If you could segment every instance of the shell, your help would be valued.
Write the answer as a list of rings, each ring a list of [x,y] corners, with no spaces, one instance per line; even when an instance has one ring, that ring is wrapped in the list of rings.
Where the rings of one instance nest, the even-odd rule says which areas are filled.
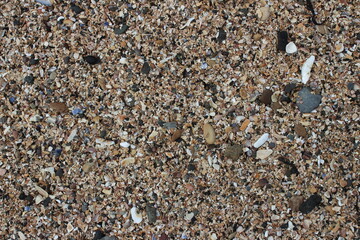
[[[267,133],[264,134],[252,145],[256,148],[258,148],[264,144],[268,139],[269,138],[269,134]]]
[[[139,213],[138,214],[137,209],[136,207],[132,207],[130,211],[132,219],[134,222],[135,223],[140,223],[142,220],[143,219],[141,213]]]
[[[311,71],[313,64],[315,61],[315,56],[311,56],[306,60],[301,69],[302,83],[306,84],[308,81],[310,77]]]
[[[297,48],[295,44],[293,42],[289,42],[286,46],[286,52],[289,54],[295,53],[297,52]]]
[[[273,152],[272,150],[258,150],[256,153],[256,158],[259,159],[263,160],[264,159],[271,155]]]

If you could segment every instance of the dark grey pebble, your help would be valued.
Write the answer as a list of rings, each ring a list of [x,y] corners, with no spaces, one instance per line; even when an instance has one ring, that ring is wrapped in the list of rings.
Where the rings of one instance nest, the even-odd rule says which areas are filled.
[[[143,66],[142,67],[141,72],[145,74],[149,74],[151,69],[149,63],[148,62],[144,62]]]
[[[216,40],[218,43],[222,43],[225,39],[226,40],[227,35],[225,31],[223,30],[225,29],[220,28],[218,33],[217,36]]]
[[[70,7],[72,11],[73,11],[77,14],[79,14],[84,11],[83,9],[73,3],[71,3],[71,7]]]
[[[156,208],[151,204],[147,204],[146,207],[146,212],[148,219],[150,223],[155,223],[157,219],[156,212]]]
[[[315,207],[319,206],[322,200],[321,196],[317,195],[319,194],[315,194],[313,195],[312,195],[305,201],[300,205],[299,210],[304,214],[310,213]]]
[[[94,65],[100,63],[100,61],[101,61],[99,57],[95,56],[92,56],[91,55],[83,57],[86,62],[91,65]]]
[[[31,85],[34,84],[34,77],[32,75],[28,75],[30,76],[26,76],[24,79],[24,82]]]
[[[118,35],[121,34],[125,33],[128,29],[130,27],[124,24],[121,28],[114,28],[114,33]]]
[[[309,88],[307,86],[299,91],[299,96],[297,99],[296,103],[299,109],[302,113],[309,113],[315,109],[320,105],[322,97],[321,95],[313,94],[311,92]]]

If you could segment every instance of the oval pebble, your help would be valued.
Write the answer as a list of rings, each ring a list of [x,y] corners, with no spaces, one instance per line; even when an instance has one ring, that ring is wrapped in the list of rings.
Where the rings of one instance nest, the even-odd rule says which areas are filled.
[[[210,124],[206,123],[203,128],[204,136],[205,140],[207,144],[214,144],[215,142],[215,132],[213,128]]]
[[[267,133],[264,134],[255,142],[253,146],[256,148],[258,148],[264,144],[268,139],[269,138],[269,134]]]

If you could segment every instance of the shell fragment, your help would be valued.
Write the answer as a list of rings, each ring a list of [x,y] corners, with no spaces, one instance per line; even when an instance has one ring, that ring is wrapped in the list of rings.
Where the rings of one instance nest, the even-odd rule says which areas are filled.
[[[258,148],[264,144],[268,139],[269,138],[269,134],[267,133],[264,134],[255,142],[253,146],[256,148]]]
[[[140,223],[142,221],[142,217],[141,213],[139,213],[138,214],[137,209],[136,207],[132,207],[130,211],[132,219],[133,219],[134,223]]]
[[[301,71],[302,83],[306,84],[308,81],[310,77],[312,67],[315,61],[315,56],[311,56],[306,60],[301,69]]]

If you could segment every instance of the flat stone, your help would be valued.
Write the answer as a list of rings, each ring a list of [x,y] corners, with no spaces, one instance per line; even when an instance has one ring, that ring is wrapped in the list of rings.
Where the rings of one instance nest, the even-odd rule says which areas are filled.
[[[87,56],[83,57],[83,58],[88,64],[93,65],[97,64],[101,62],[100,58],[96,56],[92,56],[91,55]]]
[[[304,201],[304,197],[302,196],[294,196],[290,198],[289,202],[289,206],[294,212],[299,211],[300,206]]]
[[[225,31],[223,30],[225,29],[220,28],[216,38],[216,40],[218,43],[222,43],[225,39],[226,40],[227,35]]]
[[[297,134],[302,137],[305,138],[307,137],[307,132],[305,127],[301,124],[296,124],[294,129],[296,133]]]
[[[307,86],[299,91],[299,96],[297,99],[296,103],[299,109],[302,113],[309,113],[315,109],[320,105],[322,97],[321,95],[313,94],[311,92],[309,88]]]
[[[225,149],[224,156],[231,159],[235,161],[239,159],[239,158],[243,152],[243,146],[239,144],[235,144],[237,145],[233,145],[229,146]]]
[[[151,223],[155,223],[157,219],[156,213],[156,209],[153,205],[149,204],[147,204],[146,207],[146,212],[148,219],[149,222]]]
[[[128,26],[124,24],[125,25],[121,25],[123,26],[119,28],[114,28],[114,33],[118,35],[121,34],[123,34],[128,30],[129,26]]]
[[[259,99],[262,103],[266,105],[270,105],[272,101],[271,98],[272,94],[273,96],[273,91],[272,91],[269,89],[265,89]]]
[[[151,70],[150,66],[148,62],[144,62],[143,66],[142,67],[141,72],[145,74],[149,74]]]
[[[256,157],[257,159],[261,159],[261,160],[265,159],[273,153],[273,150],[267,149],[269,150],[258,150],[256,153]]]
[[[300,205],[299,210],[304,214],[310,213],[315,207],[319,206],[322,200],[321,196],[320,196],[317,194],[313,194],[304,202]]]
[[[288,33],[285,31],[279,31],[277,35],[278,39],[277,44],[277,50],[280,51],[286,51],[286,47],[288,43]]]

